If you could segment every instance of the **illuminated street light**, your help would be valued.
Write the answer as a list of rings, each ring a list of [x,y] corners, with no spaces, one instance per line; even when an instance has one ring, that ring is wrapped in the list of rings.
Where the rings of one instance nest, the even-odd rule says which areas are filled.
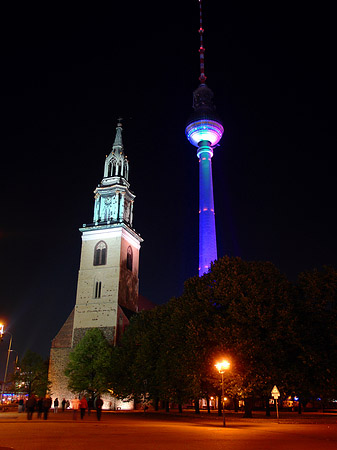
[[[7,376],[8,367],[10,354],[11,352],[12,341],[13,337],[11,333],[7,331],[4,331],[4,325],[2,324],[0,324],[0,337],[2,338],[4,334],[6,334],[10,335],[10,339],[8,349],[4,377],[1,394],[1,405],[3,401],[3,396],[5,388]]]
[[[223,427],[227,426],[226,425],[225,418],[225,410],[224,405],[225,407],[224,387],[224,375],[225,371],[229,369],[230,365],[230,362],[226,360],[224,360],[216,364],[215,365],[215,366],[221,375],[222,392],[221,399],[222,403],[223,419]]]

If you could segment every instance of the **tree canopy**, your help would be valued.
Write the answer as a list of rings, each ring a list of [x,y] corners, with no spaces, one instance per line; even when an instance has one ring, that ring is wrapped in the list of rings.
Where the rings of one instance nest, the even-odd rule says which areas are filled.
[[[33,394],[40,397],[45,395],[51,385],[48,379],[48,360],[45,361],[40,355],[29,350],[28,350],[18,365],[11,379],[12,383],[12,388],[14,392],[26,393],[29,395]]]
[[[92,397],[96,392],[100,394],[108,391],[111,387],[110,377],[111,357],[111,347],[101,331],[96,328],[87,330],[85,335],[71,353],[69,357],[69,362],[65,371],[66,376],[69,378],[68,387],[73,393],[86,393]]]

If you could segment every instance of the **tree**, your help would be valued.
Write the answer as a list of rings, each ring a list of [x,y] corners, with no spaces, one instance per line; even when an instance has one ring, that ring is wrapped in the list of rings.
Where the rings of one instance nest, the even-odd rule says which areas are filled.
[[[152,399],[157,407],[160,393],[160,388],[157,377],[156,368],[164,337],[162,330],[164,312],[166,305],[156,308],[150,311],[144,311],[133,317],[118,346],[113,349],[112,354],[111,377],[114,395],[121,399],[130,398],[146,400]]]
[[[337,297],[337,271],[330,267],[324,267],[321,271],[315,270],[301,273],[298,277],[296,303],[298,322],[297,330],[300,347],[299,357],[294,372],[296,376],[294,391],[304,399],[308,399],[315,396],[324,399],[334,398],[337,394]]]
[[[210,272],[204,276],[208,289],[208,300],[214,306],[217,325],[215,330],[225,352],[231,356],[232,364],[230,391],[235,394],[245,399],[245,405],[252,404],[251,399],[255,397],[269,396],[272,387],[275,383],[283,390],[287,388],[289,363],[290,358],[297,351],[295,343],[295,321],[292,286],[273,264],[268,262],[249,262],[236,258],[225,257],[220,259],[213,264]],[[246,415],[251,416],[250,408],[246,408]]]
[[[46,361],[38,354],[28,350],[19,364],[19,369],[16,370],[12,377],[12,387],[15,392],[23,392],[29,395],[34,394],[40,397],[45,395],[51,385],[48,379],[48,360]]]
[[[219,377],[214,367],[216,360],[221,356],[225,356],[231,360],[232,370],[225,375],[226,387],[226,395],[245,399],[246,415],[250,416],[254,397],[269,397],[272,386],[276,383],[283,391],[288,385],[289,358],[298,351],[295,338],[295,319],[292,299],[293,291],[291,285],[272,263],[264,262],[247,262],[240,259],[224,257],[213,263],[210,272],[202,277],[195,277],[186,281],[182,297],[169,301],[167,313],[165,337],[160,359],[157,364],[157,371],[161,368],[158,378],[165,379],[167,392],[173,399],[178,393],[183,400],[192,396],[196,399],[209,396],[219,389]]]
[[[87,330],[85,335],[69,356],[69,362],[65,371],[66,376],[69,378],[68,387],[74,393],[86,393],[92,396],[96,393],[100,393],[108,392],[111,387],[110,377],[111,359],[111,347],[101,331],[96,328]]]

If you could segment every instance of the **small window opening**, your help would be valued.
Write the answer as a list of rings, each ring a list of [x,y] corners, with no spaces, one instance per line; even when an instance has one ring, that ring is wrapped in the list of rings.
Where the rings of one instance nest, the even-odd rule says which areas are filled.
[[[99,281],[100,282],[96,282],[95,287],[95,298],[101,298],[101,282]]]
[[[131,271],[132,271],[133,257],[133,252],[131,246],[129,246],[127,250],[127,269]]]

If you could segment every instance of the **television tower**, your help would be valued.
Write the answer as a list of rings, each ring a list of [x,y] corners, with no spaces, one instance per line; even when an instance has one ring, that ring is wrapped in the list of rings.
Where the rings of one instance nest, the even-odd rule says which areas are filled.
[[[209,270],[211,262],[217,259],[217,253],[215,220],[213,190],[212,171],[212,160],[214,147],[217,146],[223,134],[224,130],[222,123],[215,112],[215,107],[213,103],[213,93],[206,85],[206,78],[204,68],[204,57],[203,36],[204,30],[202,26],[202,1],[199,0],[200,18],[200,26],[199,30],[200,38],[200,67],[199,86],[193,93],[193,107],[194,111],[188,120],[185,132],[187,138],[191,144],[197,147],[197,156],[199,160],[199,276],[201,276]]]

